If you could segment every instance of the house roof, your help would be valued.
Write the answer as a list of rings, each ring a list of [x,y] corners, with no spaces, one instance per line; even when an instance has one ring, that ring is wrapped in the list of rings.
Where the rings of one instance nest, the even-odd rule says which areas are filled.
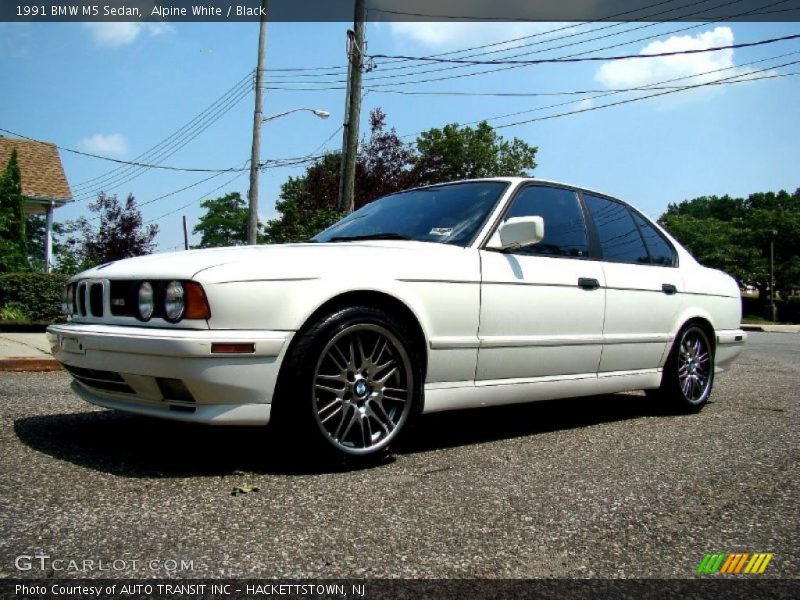
[[[71,201],[72,194],[65,175],[57,147],[51,143],[11,138],[0,136],[0,172],[5,169],[14,149],[16,149],[21,173],[22,194],[28,198],[53,200],[60,204]]]

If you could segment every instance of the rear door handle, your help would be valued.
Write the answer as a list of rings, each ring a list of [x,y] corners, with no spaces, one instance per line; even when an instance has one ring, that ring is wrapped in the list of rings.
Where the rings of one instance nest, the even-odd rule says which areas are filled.
[[[669,295],[672,295],[677,293],[677,289],[675,285],[667,283],[663,283],[665,284],[662,284],[662,292]]]
[[[601,286],[598,280],[594,278],[586,278],[582,277],[578,279],[578,286],[583,289],[590,290],[598,289]]]

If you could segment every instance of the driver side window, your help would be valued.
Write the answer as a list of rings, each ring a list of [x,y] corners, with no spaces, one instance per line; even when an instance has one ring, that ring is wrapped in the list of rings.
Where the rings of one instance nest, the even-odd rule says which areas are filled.
[[[576,193],[572,190],[548,186],[530,185],[520,191],[505,217],[506,220],[514,217],[539,216],[544,220],[544,238],[541,242],[515,251],[515,253],[560,257],[585,258],[589,255],[585,222]]]

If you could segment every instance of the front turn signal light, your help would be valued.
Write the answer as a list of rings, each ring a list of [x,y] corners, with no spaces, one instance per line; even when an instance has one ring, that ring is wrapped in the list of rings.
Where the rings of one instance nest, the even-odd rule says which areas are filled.
[[[185,299],[185,309],[183,318],[188,319],[209,319],[211,315],[210,309],[206,295],[201,285],[196,282],[187,281],[183,283]]]

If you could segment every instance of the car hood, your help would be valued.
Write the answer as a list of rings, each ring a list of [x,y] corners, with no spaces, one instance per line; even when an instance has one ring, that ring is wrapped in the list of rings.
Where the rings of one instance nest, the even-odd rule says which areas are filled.
[[[477,257],[474,250],[442,244],[410,241],[381,241],[325,243],[311,243],[230,247],[155,254],[108,263],[80,273],[73,278],[134,279],[189,279],[211,283],[238,281],[307,279],[358,271],[362,273],[367,269],[378,269],[381,277],[443,278],[461,280],[474,279],[476,275],[472,269],[459,268],[468,254],[475,259],[465,261],[477,269]]]

